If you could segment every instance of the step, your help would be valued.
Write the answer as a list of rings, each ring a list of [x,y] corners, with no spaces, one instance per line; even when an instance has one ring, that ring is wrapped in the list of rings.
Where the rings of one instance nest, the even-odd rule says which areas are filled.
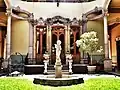
[[[55,74],[55,70],[48,70],[48,72],[46,73],[51,74]],[[62,74],[69,74],[69,70],[62,70]]]
[[[55,70],[55,69],[54,65],[48,65],[48,70]],[[68,70],[69,69],[68,65],[62,65],[62,69],[64,70]]]
[[[49,72],[55,72],[55,70],[46,70]],[[70,70],[62,70],[62,72],[68,72]]]

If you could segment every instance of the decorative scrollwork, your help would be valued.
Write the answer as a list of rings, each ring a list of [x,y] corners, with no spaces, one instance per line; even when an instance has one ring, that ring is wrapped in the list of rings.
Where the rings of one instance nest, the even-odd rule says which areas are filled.
[[[7,16],[11,16],[12,12],[12,8],[7,8],[6,10],[6,14]]]
[[[61,16],[54,16],[56,17],[48,18],[47,17],[46,23],[49,24],[54,24],[60,22],[58,23],[65,24],[70,23],[70,19],[69,18],[65,18]]]

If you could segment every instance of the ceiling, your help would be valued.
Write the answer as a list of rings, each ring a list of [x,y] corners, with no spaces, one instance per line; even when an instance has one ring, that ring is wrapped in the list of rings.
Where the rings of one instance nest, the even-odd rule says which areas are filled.
[[[115,7],[113,8],[117,7],[115,8],[120,8],[120,0],[111,0],[110,8],[111,7]]]
[[[111,2],[109,6],[109,13],[120,13],[120,0],[111,0]]]
[[[108,10],[109,14],[108,20],[109,24],[109,29],[112,29],[120,24],[119,22],[120,14],[120,0],[111,0]]]

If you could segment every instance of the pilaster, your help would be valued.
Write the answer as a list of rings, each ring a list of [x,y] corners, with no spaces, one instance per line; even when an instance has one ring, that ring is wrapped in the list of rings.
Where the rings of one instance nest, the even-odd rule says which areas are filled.
[[[28,58],[33,58],[34,54],[34,17],[32,13],[29,19],[28,18],[29,24],[29,43],[28,54]]]
[[[87,30],[87,18],[85,14],[83,14],[82,17],[82,33],[86,32]]]
[[[68,41],[67,48],[67,52],[68,50],[70,54],[70,25],[68,25],[67,30],[68,31],[67,34],[68,32],[67,38],[68,36],[68,40],[67,43]]]
[[[108,35],[108,28],[107,19],[108,11],[106,10],[103,11],[104,15],[103,19],[104,25],[104,41],[105,55],[104,66],[104,70],[107,71],[111,71],[112,69],[112,61],[109,57],[109,48]]]
[[[8,17],[7,18],[7,30],[6,43],[6,58],[7,60],[10,56],[11,52],[11,23],[12,15],[11,17],[12,9],[11,8],[7,8],[6,12],[8,13],[6,13]]]
[[[68,34],[67,25],[65,25],[65,30],[64,28],[65,32],[65,53],[67,53],[68,47]]]
[[[50,25],[49,24],[49,28],[48,33],[49,31],[48,36],[48,45],[49,43],[48,50],[49,54],[51,55],[51,54],[52,42],[51,44],[52,35],[51,31],[52,29]]]
[[[49,50],[49,25],[47,25],[47,29],[46,40],[46,46],[48,52]]]

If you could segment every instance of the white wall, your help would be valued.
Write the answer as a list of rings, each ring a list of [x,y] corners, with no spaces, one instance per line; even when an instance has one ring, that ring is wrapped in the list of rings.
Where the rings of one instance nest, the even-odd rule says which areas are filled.
[[[102,7],[105,1],[106,0],[98,0],[90,2],[82,3],[60,3],[59,7],[58,8],[56,3],[50,3],[34,2],[35,3],[31,2],[26,2],[18,0],[12,0],[12,6],[21,6],[19,7],[30,12],[34,13],[36,19],[40,18],[38,17],[43,17],[45,19],[49,17],[49,18],[57,15],[60,15],[64,17],[71,18],[71,19],[75,17],[79,19],[81,18],[82,13],[84,13],[93,9],[94,9],[95,6],[99,6]]]

